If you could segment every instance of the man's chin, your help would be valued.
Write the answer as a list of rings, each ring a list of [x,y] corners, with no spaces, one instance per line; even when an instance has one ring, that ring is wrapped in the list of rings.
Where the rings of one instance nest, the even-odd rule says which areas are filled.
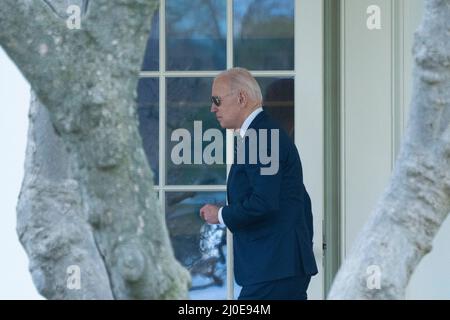
[[[224,123],[219,119],[218,120],[219,124],[221,128],[226,129],[228,129]]]

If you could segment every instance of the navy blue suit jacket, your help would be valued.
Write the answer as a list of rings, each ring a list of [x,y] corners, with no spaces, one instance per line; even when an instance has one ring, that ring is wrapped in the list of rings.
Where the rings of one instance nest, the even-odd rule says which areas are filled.
[[[222,210],[223,221],[233,234],[234,258],[234,269],[236,282],[242,286],[299,275],[313,275],[318,272],[313,252],[313,226],[311,206],[311,201],[303,183],[301,161],[296,147],[286,132],[262,110],[255,118],[248,128],[256,130],[267,129],[269,140],[269,155],[271,151],[270,146],[270,129],[279,129],[279,167],[277,173],[272,175],[261,175],[261,167],[270,167],[270,164],[264,165],[258,160],[256,164],[247,163],[241,164],[235,162],[231,167],[227,183],[228,205],[224,206]],[[248,139],[246,139],[246,150],[248,153]]]

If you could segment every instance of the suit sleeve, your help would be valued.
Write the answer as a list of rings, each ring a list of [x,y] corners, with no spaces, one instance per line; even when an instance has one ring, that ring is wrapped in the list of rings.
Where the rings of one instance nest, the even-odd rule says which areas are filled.
[[[262,221],[266,219],[279,210],[280,203],[280,195],[282,171],[281,165],[282,161],[282,147],[277,162],[278,168],[275,173],[270,175],[266,174],[262,174],[261,169],[269,167],[271,165],[253,164],[246,164],[244,168],[253,191],[245,197],[239,202],[234,203],[224,206],[222,210],[222,218],[226,226],[232,231],[242,229],[252,224]]]
[[[235,229],[242,229],[249,225],[263,220],[279,209],[279,201],[281,177],[280,172],[274,175],[269,175],[265,176],[260,174],[260,168],[255,165],[253,166],[247,165],[246,171],[253,187],[253,191],[240,202],[227,205],[222,208],[222,218],[226,226],[232,231]]]

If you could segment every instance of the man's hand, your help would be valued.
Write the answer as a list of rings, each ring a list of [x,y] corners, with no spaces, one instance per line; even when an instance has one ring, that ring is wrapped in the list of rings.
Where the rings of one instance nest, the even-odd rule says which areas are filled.
[[[219,209],[217,206],[209,204],[205,204],[200,210],[200,217],[208,223],[211,224],[219,224],[218,213]]]

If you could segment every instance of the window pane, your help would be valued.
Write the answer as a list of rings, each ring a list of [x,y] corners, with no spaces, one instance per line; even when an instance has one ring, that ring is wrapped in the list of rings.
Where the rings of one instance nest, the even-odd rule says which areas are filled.
[[[142,67],[142,71],[159,71],[159,10],[156,10],[154,14],[152,19],[151,28],[147,44],[145,53]]]
[[[218,185],[225,184],[226,175],[225,142],[225,130],[221,129],[213,113],[210,112],[210,105],[209,98],[211,94],[212,78],[167,78],[167,118],[167,180],[168,184],[189,185]],[[202,135],[209,129],[220,129],[220,141],[202,141]],[[182,138],[171,141],[172,134],[176,134],[185,128],[189,133],[189,139]],[[216,164],[206,164],[204,155],[211,154],[219,160]],[[190,155],[186,156],[189,160],[181,164],[177,164],[175,157],[179,158],[180,155],[185,156],[190,150]],[[221,145],[221,148],[217,148],[217,153],[209,152],[207,146],[212,144]],[[194,134],[194,121],[201,121],[196,123],[199,134]],[[200,149],[195,157],[195,143],[199,143]],[[181,142],[186,147],[182,152],[178,152]],[[195,164],[196,158],[200,164]]]
[[[226,68],[226,1],[222,0],[166,0],[166,32],[167,70],[221,70]]]
[[[144,151],[154,174],[154,182],[156,186],[159,182],[159,80],[155,78],[140,78],[138,85],[138,109],[139,129],[143,142]]]
[[[290,78],[264,78],[256,78],[261,87],[264,103],[264,108],[286,131],[294,141],[294,131],[294,79]]]
[[[294,0],[239,0],[234,2],[234,62],[235,66],[243,67],[253,70],[294,70]]]
[[[166,221],[175,255],[179,262],[190,271],[192,278],[192,287],[190,293],[190,299],[226,299],[226,229],[217,225],[210,225],[204,222],[199,216],[199,209],[206,203],[221,205],[225,205],[225,192],[166,192]]]

